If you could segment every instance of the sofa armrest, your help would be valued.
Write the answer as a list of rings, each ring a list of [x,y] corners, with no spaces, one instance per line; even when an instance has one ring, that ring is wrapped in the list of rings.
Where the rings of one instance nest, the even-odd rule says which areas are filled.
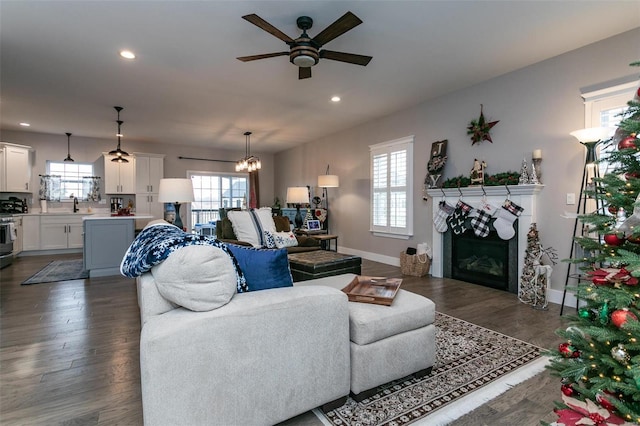
[[[237,294],[227,305],[209,312],[193,312],[180,308],[149,318],[142,328],[140,347],[141,376],[144,422],[148,425],[189,424],[274,424],[349,394],[350,383],[349,322],[346,295],[339,290],[318,286],[301,288],[291,287]]]

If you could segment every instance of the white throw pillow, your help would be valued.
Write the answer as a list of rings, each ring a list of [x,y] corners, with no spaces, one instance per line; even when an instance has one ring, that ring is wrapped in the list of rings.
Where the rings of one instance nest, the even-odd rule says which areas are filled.
[[[249,243],[254,247],[261,247],[265,246],[263,232],[266,230],[275,233],[275,224],[271,212],[271,208],[252,209],[251,211],[228,211],[227,216],[231,222],[234,232],[238,240]]]
[[[221,307],[229,302],[237,290],[236,271],[231,257],[220,248],[207,245],[194,245],[180,248],[172,253],[162,262],[151,269],[151,273],[155,280],[159,293],[166,299],[178,305],[194,311],[209,311]]]
[[[277,248],[281,248],[297,246],[298,244],[297,240],[293,232],[277,232],[273,234],[274,241]]]

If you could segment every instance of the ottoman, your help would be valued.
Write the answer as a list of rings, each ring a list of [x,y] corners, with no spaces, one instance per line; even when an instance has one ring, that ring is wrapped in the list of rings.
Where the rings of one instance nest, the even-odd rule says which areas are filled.
[[[290,253],[288,256],[291,272],[294,282],[307,280],[343,274],[347,273],[360,274],[361,270],[361,258],[357,256],[349,255],[328,251],[321,250],[315,251],[296,253]]]
[[[359,402],[376,393],[376,387],[411,374],[419,376],[429,374],[435,362],[436,351],[435,334],[435,305],[430,299],[401,289],[397,294],[391,306],[386,306],[355,302],[349,302],[351,381],[350,389],[352,398]],[[294,286],[313,285],[323,285],[341,289],[351,282],[355,274],[345,274],[315,280],[311,282],[298,282]]]

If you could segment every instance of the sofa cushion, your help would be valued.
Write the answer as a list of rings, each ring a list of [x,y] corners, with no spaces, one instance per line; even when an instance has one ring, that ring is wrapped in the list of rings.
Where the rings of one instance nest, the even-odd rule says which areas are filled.
[[[276,232],[281,232],[290,231],[291,229],[291,224],[288,217],[284,216],[274,216],[273,219],[275,224],[276,230]]]
[[[275,224],[271,215],[271,208],[252,209],[247,211],[229,211],[227,215],[232,224],[234,232],[238,240],[248,242],[255,247],[264,247],[264,238],[263,233],[266,229],[271,232],[275,232]]]
[[[270,249],[277,248],[275,240],[274,235],[272,232],[265,230],[264,233],[264,243],[265,247]]]
[[[166,299],[178,305],[194,311],[209,311],[220,307],[228,303],[236,292],[236,270],[232,258],[220,248],[206,245],[195,245],[180,248],[174,251],[162,262],[152,267],[151,272],[161,295]]]
[[[275,247],[280,248],[293,247],[298,245],[298,241],[296,237],[290,230],[289,232],[277,232],[273,234],[273,236],[275,243]]]
[[[262,249],[228,244],[227,246],[236,259],[239,266],[245,277],[249,291],[254,291],[282,287],[289,287],[294,285],[289,267],[288,257],[286,249]]]

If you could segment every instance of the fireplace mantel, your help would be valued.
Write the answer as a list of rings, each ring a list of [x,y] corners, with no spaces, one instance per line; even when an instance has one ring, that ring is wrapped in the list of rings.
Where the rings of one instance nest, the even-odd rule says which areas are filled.
[[[433,228],[433,220],[438,212],[438,202],[444,199],[454,207],[459,199],[474,207],[478,207],[485,196],[487,202],[499,208],[508,197],[516,204],[525,209],[518,219],[518,281],[522,275],[527,241],[527,234],[532,223],[537,223],[537,196],[545,185],[510,185],[508,186],[495,186],[452,188],[436,188],[428,189],[427,193],[433,203],[432,208],[433,213],[432,222],[432,249],[433,255],[431,273],[432,277],[443,277],[443,235]]]

